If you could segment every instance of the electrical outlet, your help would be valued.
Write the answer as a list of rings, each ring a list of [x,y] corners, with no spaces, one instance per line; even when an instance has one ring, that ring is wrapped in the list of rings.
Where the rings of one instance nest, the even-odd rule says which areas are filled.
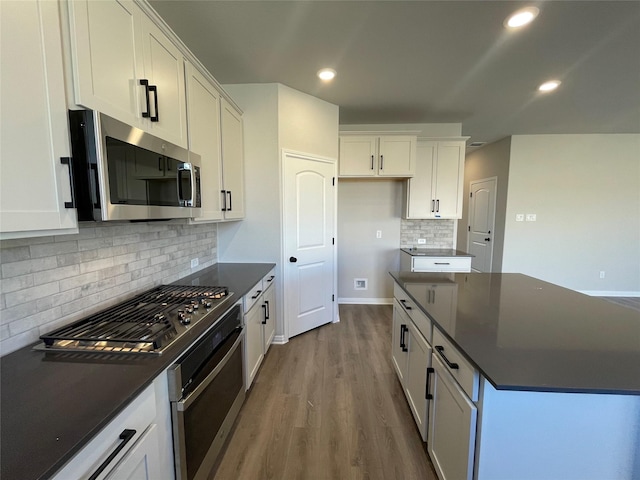
[[[367,290],[368,286],[368,279],[366,278],[354,278],[354,289],[357,290]]]
[[[525,215],[523,214],[516,214],[516,220],[517,222],[521,222],[524,221],[525,217]]]
[[[191,260],[191,268],[194,268],[198,266],[199,262],[198,258],[195,258]]]
[[[605,277],[605,271],[600,271],[599,277],[600,279],[604,279]]]
[[[535,222],[536,220],[536,214],[526,214],[526,221],[529,222]]]
[[[421,239],[423,238],[419,239],[418,239],[417,243],[420,244],[426,244],[426,239]]]
[[[377,230],[376,233],[376,237],[377,239],[381,239],[382,237],[382,232],[381,230]]]

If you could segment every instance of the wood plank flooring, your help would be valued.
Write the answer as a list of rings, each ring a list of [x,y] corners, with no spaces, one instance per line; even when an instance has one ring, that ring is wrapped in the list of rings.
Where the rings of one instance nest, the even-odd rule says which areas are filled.
[[[402,479],[438,480],[416,428],[403,392],[390,361],[392,306],[340,305],[340,323],[327,325],[293,338],[287,345],[273,345],[270,349],[235,424],[234,431],[212,477],[217,480],[307,479],[311,480]]]

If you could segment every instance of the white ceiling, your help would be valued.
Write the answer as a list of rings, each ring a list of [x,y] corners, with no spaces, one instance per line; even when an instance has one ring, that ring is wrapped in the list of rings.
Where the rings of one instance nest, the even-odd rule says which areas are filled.
[[[151,4],[221,84],[279,82],[340,106],[340,124],[462,123],[463,134],[471,137],[470,141],[494,141],[512,134],[583,133],[640,133],[640,1],[558,1],[532,2],[488,1],[235,1],[151,0]],[[519,31],[507,31],[502,23],[511,12],[528,5],[536,5],[541,11],[535,22]],[[544,95],[537,93],[538,84],[553,78],[563,81],[558,91]],[[331,84],[323,84],[315,75],[321,67],[334,67],[339,74]]]

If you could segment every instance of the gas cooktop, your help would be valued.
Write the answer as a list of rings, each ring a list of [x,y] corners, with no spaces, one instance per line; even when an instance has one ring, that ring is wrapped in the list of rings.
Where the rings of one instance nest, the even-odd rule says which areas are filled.
[[[45,343],[35,347],[38,350],[51,351],[142,354],[159,354],[182,335],[192,326],[222,306],[231,294],[226,287],[208,287],[164,285],[134,297],[122,303],[45,334],[40,337]]]

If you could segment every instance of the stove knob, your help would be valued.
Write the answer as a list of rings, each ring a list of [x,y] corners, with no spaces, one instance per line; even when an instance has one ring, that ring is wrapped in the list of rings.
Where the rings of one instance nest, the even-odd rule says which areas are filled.
[[[197,310],[199,307],[197,300],[194,300],[191,302],[193,310]]]
[[[180,320],[180,323],[184,325],[189,325],[191,322],[191,318],[187,316],[183,316]]]

